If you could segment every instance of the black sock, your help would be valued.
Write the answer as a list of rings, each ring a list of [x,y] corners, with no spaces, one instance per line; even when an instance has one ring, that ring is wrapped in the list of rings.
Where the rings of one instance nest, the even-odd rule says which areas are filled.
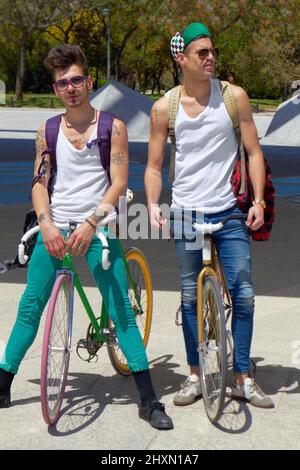
[[[6,394],[10,391],[11,385],[12,382],[15,374],[13,374],[4,370],[0,368],[0,395],[4,395]]]
[[[157,400],[157,398],[153,387],[151,378],[149,370],[143,370],[145,371],[133,372],[132,375],[135,381],[138,391],[140,395],[141,403],[142,406],[146,406]]]

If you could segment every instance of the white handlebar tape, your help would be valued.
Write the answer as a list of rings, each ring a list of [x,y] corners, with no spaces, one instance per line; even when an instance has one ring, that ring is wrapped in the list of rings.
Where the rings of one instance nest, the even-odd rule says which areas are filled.
[[[25,245],[22,243],[21,242],[18,246],[18,257],[20,264],[24,265],[26,264],[28,260],[28,256],[24,254],[25,250]]]
[[[20,264],[25,265],[28,261],[28,257],[25,253],[25,244],[28,240],[30,238],[41,229],[37,226],[31,229],[24,234],[21,240],[21,242],[18,246],[18,257]],[[95,232],[99,238],[101,242],[103,247],[102,258],[102,265],[104,270],[108,270],[110,268],[111,264],[109,260],[109,254],[110,252],[107,240],[104,234],[99,231]],[[69,229],[69,226],[65,224],[55,224],[58,228],[65,229]],[[101,225],[106,225],[108,216],[107,218],[102,220]],[[110,218],[116,217],[116,213]]]
[[[103,247],[102,258],[102,266],[104,270],[108,270],[110,268],[111,264],[111,262],[109,260],[109,254],[110,252],[108,247]]]
[[[102,244],[103,249],[102,252],[102,266],[104,270],[108,270],[110,268],[111,264],[109,260],[109,254],[110,252],[107,240],[104,234],[100,232],[98,232],[96,233]]]
[[[203,234],[211,234],[216,231],[220,230],[223,226],[223,225],[221,222],[216,224],[208,223],[201,224],[195,223],[193,225],[197,231],[201,232]]]

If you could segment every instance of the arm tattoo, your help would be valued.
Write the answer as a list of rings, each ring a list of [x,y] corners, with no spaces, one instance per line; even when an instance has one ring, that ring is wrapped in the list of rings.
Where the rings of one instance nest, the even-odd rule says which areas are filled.
[[[252,122],[253,119],[252,116],[244,116],[240,117],[240,122],[244,123],[248,123]]]
[[[126,163],[127,163],[123,152],[119,152],[111,155],[111,162],[115,164],[120,166],[122,165],[126,165]]]
[[[121,134],[116,124],[113,124],[112,129],[112,136],[116,135],[120,136]]]
[[[39,167],[41,163],[42,159],[42,154],[43,152],[46,148],[45,135],[45,131],[44,129],[40,129],[37,133],[36,142],[36,158],[35,163],[34,174],[37,175]],[[47,168],[45,166],[44,170],[43,175],[45,174]]]
[[[158,123],[159,111],[157,110],[152,110],[151,113],[150,117],[151,125],[151,130],[154,130],[156,126]]]
[[[46,148],[45,135],[45,131],[43,130],[39,130],[37,134],[36,143],[36,149],[37,157],[41,157],[41,156],[43,152]]]
[[[48,170],[49,165],[47,161],[44,160],[41,166],[40,167],[40,172],[38,176],[43,180],[45,179],[45,176]]]
[[[39,224],[43,222],[46,218],[46,214],[45,213],[41,213],[38,217],[38,220]]]
[[[82,150],[85,146],[89,140],[89,139],[85,138],[87,137],[81,136],[83,137],[75,138],[71,138],[73,137],[68,138],[68,140],[73,146],[79,150]]]

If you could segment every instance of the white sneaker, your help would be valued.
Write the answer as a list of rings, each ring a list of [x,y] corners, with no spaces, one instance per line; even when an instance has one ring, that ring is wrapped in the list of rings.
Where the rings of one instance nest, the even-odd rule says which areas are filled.
[[[182,383],[180,391],[176,393],[176,394],[173,400],[173,403],[178,406],[183,406],[191,404],[195,402],[197,398],[199,398],[201,394],[201,385],[200,380],[198,376],[193,374],[186,379],[184,383]]]
[[[254,380],[250,378],[246,378],[244,382],[243,386],[238,386],[234,384],[232,386],[232,398],[239,400],[243,400],[246,401],[252,405],[261,408],[274,408],[275,406],[273,400],[264,393],[259,386]]]

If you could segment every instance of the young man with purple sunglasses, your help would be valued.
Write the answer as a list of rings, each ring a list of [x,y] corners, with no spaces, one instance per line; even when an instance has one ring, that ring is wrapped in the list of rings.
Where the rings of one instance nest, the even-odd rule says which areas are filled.
[[[54,92],[62,101],[66,109],[61,118],[56,148],[56,159],[57,169],[53,182],[53,189],[49,203],[48,185],[51,174],[51,160],[48,155],[43,161],[42,156],[47,147],[44,124],[38,129],[36,141],[36,157],[32,195],[32,199],[40,227],[40,233],[28,267],[28,283],[20,303],[17,319],[0,363],[0,408],[10,406],[11,400],[10,390],[12,381],[24,356],[36,337],[42,313],[49,298],[55,279],[56,270],[61,266],[63,258],[67,251],[72,251],[73,256],[80,255],[85,257],[111,317],[115,325],[119,344],[126,358],[140,396],[139,416],[158,429],[173,429],[172,419],[165,412],[164,405],[158,401],[151,380],[148,362],[143,343],[128,296],[128,288],[125,267],[115,237],[109,237],[111,269],[105,271],[101,264],[102,245],[95,233],[97,225],[110,209],[118,206],[119,198],[126,193],[128,178],[128,140],[126,125],[116,117],[113,121],[111,137],[110,180],[101,162],[98,145],[89,145],[97,136],[97,125],[100,114],[90,104],[88,95],[94,85],[89,74],[86,57],[77,45],[63,45],[51,50],[44,63],[54,76]],[[64,224],[74,220],[79,224],[67,242],[62,231],[56,227],[55,223]]]

